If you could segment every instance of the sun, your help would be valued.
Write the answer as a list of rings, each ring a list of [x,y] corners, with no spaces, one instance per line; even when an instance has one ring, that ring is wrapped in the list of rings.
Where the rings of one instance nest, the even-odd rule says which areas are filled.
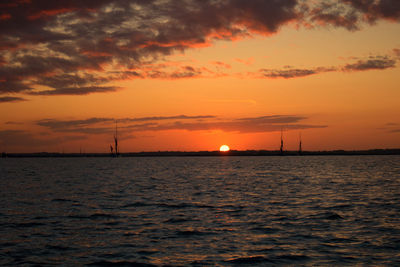
[[[220,152],[226,152],[230,150],[229,146],[225,145],[222,145],[220,148]]]

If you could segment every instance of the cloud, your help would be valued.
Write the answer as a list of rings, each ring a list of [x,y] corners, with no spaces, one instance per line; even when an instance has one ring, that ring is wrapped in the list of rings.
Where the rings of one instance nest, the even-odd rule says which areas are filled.
[[[283,78],[285,79],[303,77],[308,76],[319,73],[328,71],[328,70],[324,68],[308,69],[296,69],[290,68],[292,69],[273,70],[269,69],[261,69],[260,72],[263,77],[270,78]]]
[[[212,119],[216,118],[216,116],[210,115],[187,116],[188,115],[178,115],[174,116],[160,116],[146,117],[134,118],[130,118],[118,119],[118,122],[138,122],[153,121],[172,120],[191,120],[196,119],[194,120],[208,119]]]
[[[342,3],[339,1],[318,1],[315,5],[310,7],[310,10],[308,20],[322,26],[331,25],[335,27],[342,27],[352,31],[359,29],[359,25],[360,15],[355,9],[351,8],[342,1]]]
[[[396,0],[342,0],[342,2],[348,4],[353,8],[364,15],[365,19],[371,22],[375,21],[378,19],[386,19],[396,21],[400,21],[400,2]]]
[[[372,58],[365,60],[360,60],[355,63],[345,65],[343,68],[344,71],[362,71],[371,70],[392,68],[396,66],[396,62],[395,60],[388,57],[372,57]]]
[[[157,131],[176,130],[199,131],[204,131],[219,130],[227,132],[253,133],[270,132],[284,130],[306,129],[317,128],[325,128],[325,125],[315,125],[298,123],[308,118],[299,116],[272,115],[274,116],[266,116],[251,118],[244,118],[228,120],[214,120],[191,122],[176,121],[171,123],[156,124],[132,125],[131,128],[135,131]]]
[[[112,118],[99,118],[95,117],[81,120],[66,120],[48,119],[44,119],[36,121],[35,123],[40,126],[46,127],[52,129],[62,129],[74,127],[82,127],[94,125],[96,124],[113,123],[116,121],[120,123],[137,122],[157,121],[170,120],[192,120],[207,119],[216,118],[215,116],[209,115],[188,116],[186,115],[178,115],[174,116],[156,116],[148,117],[126,118],[122,118],[118,119]]]
[[[78,120],[64,120],[48,119],[44,119],[37,121],[36,122],[37,125],[41,126],[46,127],[54,131],[69,131],[72,129],[81,129],[84,127],[102,123],[109,123],[114,121],[114,119],[110,118],[88,118],[90,119]]]
[[[253,64],[255,60],[254,59],[253,57],[249,57],[251,58],[245,59],[235,58],[234,60],[245,65],[249,66]]]
[[[11,102],[15,102],[26,101],[26,99],[25,98],[17,97],[11,97],[8,96],[4,97],[0,97],[0,103]]]
[[[384,69],[393,68],[396,66],[396,61],[394,58],[387,56],[372,56],[367,59],[361,59],[354,63],[350,63],[343,66],[329,67],[320,67],[304,69],[299,68],[295,68],[288,66],[284,68],[280,69],[261,69],[257,72],[252,74],[257,77],[274,79],[277,78],[291,79],[292,78],[299,78],[327,72],[342,71],[346,72],[355,71],[359,71],[380,70]]]
[[[396,57],[400,58],[400,49],[399,48],[395,48],[394,50],[393,48],[393,53],[394,53]]]
[[[85,136],[66,136],[62,138],[39,138],[35,135],[27,131],[19,130],[2,130],[0,133],[0,145],[8,147],[12,147],[12,146],[25,148],[26,147],[33,147],[48,146],[60,144],[62,142],[70,140],[76,140],[85,139]]]
[[[392,122],[388,122],[390,123],[387,123],[382,127],[376,129],[383,130],[386,132],[391,133],[399,133],[400,131],[400,124],[398,123]]]
[[[89,86],[87,87],[75,87],[63,88],[59,88],[52,90],[47,90],[31,92],[28,94],[33,95],[45,95],[49,96],[54,95],[85,95],[93,93],[106,92],[114,92],[120,89],[120,87],[112,86]]]
[[[7,1],[2,4],[2,15],[0,21],[0,47],[6,48],[1,52],[0,79],[4,85],[0,88],[0,93],[15,92],[25,92],[42,95],[68,95],[72,94],[83,95],[90,93],[115,91],[116,87],[109,83],[116,79],[114,71],[142,73],[151,78],[169,78],[173,79],[199,77],[202,72],[192,67],[187,67],[171,72],[156,71],[152,72],[142,72],[146,64],[160,60],[163,56],[190,48],[209,46],[213,40],[231,40],[247,36],[252,32],[267,34],[275,33],[280,27],[297,17],[296,0],[268,1],[243,1],[239,0],[205,1],[179,0],[175,1],[137,0],[130,1],[116,0],[86,1],[60,1]],[[37,92],[37,85],[45,85],[50,89]]]
[[[378,20],[383,19],[398,22],[400,21],[400,2],[396,0],[326,0],[322,1],[315,1],[308,5],[303,3],[303,9],[305,12],[303,19],[312,25],[313,23],[324,26],[329,25],[336,27],[342,27],[353,31],[359,29],[362,22],[366,22],[372,24]]]
[[[225,74],[191,66],[180,66],[175,68],[148,68],[152,64],[163,61],[166,56],[189,49],[209,46],[216,40],[235,40],[257,34],[268,35],[277,33],[281,27],[289,23],[341,27],[356,31],[362,22],[371,23],[379,19],[399,21],[400,15],[400,2],[396,0],[322,0],[312,1],[290,0],[271,1],[257,0],[206,0],[202,1],[190,0],[118,0],[72,1],[65,0],[51,1],[16,1],[6,0],[1,2],[0,27],[0,94],[15,93],[27,93],[33,95],[85,95],[90,93],[113,92],[119,89],[113,82],[123,79],[149,78],[158,79],[176,79],[202,77],[206,74],[211,74],[217,77]],[[287,78],[308,76],[322,70],[308,69],[267,70],[265,76],[273,78],[278,77]],[[217,61],[213,66],[228,69],[229,65]],[[250,65],[254,59],[243,60],[238,58],[236,61]],[[350,70],[358,66],[348,66]]]
[[[301,123],[308,117],[288,115],[273,115],[257,117],[230,119],[225,119],[210,115],[189,116],[185,115],[178,115],[176,116],[160,116],[133,118],[125,118],[117,119],[118,123],[118,131],[125,135],[129,135],[133,132],[144,131],[189,130],[187,131],[203,131],[218,130],[230,132],[250,133],[259,132],[269,132],[273,131],[301,129],[320,128],[327,127],[323,125],[314,125]],[[50,129],[55,132],[90,134],[107,134],[115,132],[115,119],[111,118],[91,118],[82,120],[65,120],[45,119],[37,121],[36,124]]]
[[[217,65],[215,66],[220,67],[228,69],[232,68],[232,66],[230,64],[219,61],[211,61],[210,64]]]
[[[153,121],[180,120],[178,121],[191,120],[195,120],[200,121],[206,119],[212,119],[217,117],[210,115],[201,115],[195,116],[178,115],[174,116],[157,116],[149,117],[127,118],[121,118],[117,119],[113,118],[97,118],[97,117],[80,120],[68,120],[48,119],[44,119],[36,121],[35,124],[49,129],[55,132],[73,133],[90,134],[102,134],[113,133],[115,130],[115,122],[118,122],[118,128],[121,133],[126,133],[134,128],[147,127],[157,125],[157,123],[150,123]],[[135,123],[138,122],[150,122],[145,124],[133,125],[127,125],[127,123]]]

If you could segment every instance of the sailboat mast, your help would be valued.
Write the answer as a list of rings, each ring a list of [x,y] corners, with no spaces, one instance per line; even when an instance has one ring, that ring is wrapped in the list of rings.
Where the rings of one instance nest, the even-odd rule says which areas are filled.
[[[299,135],[299,153],[301,156],[302,152],[302,146],[301,133]]]
[[[114,140],[115,145],[114,147],[116,156],[117,155],[119,154],[118,145],[118,134],[117,121],[115,121],[115,131]]]
[[[280,152],[282,156],[283,153],[283,131],[281,128],[281,139]]]

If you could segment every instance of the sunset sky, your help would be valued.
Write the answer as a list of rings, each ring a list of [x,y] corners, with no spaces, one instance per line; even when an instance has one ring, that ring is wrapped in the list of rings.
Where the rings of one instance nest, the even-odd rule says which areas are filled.
[[[396,0],[150,0],[37,0],[2,0],[0,6],[0,152],[109,152],[117,120],[121,152],[180,150],[187,151],[218,150],[223,143],[237,150],[258,149],[279,150],[281,129],[287,150],[297,150],[301,133],[304,150],[316,150],[390,148],[400,148],[400,1]]]

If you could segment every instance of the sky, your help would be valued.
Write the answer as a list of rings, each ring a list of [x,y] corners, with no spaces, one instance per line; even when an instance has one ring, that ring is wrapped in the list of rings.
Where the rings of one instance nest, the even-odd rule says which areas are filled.
[[[282,132],[285,150],[297,150],[301,135],[303,150],[400,148],[400,1],[396,0],[251,0],[57,0],[2,0],[0,6],[0,152],[109,152],[117,124],[120,152],[159,151],[213,151],[225,144],[236,150],[250,150],[255,149],[278,150]]]

